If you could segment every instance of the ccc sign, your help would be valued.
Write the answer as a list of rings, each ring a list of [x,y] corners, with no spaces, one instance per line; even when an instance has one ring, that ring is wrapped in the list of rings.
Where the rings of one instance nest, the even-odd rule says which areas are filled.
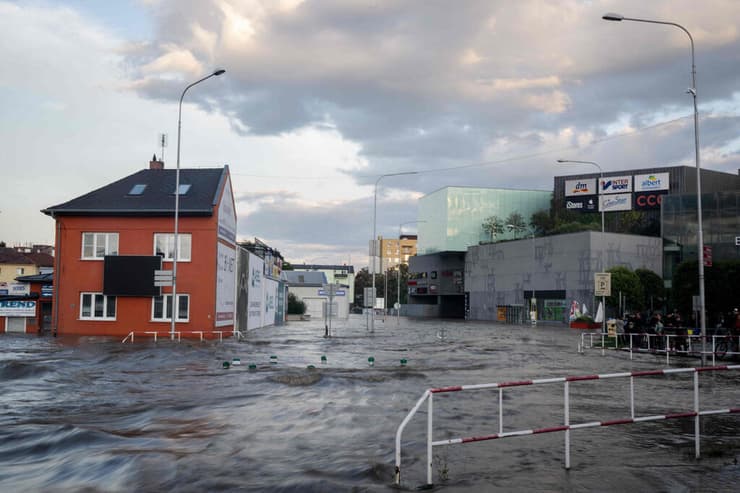
[[[660,208],[661,203],[663,194],[657,193],[640,193],[635,195],[635,209],[656,209]]]

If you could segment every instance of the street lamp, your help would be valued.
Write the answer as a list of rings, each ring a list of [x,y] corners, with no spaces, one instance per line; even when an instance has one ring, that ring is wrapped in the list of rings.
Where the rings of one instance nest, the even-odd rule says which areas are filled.
[[[706,365],[706,332],[705,299],[704,264],[703,252],[704,248],[702,220],[702,200],[700,154],[696,75],[694,41],[689,31],[679,23],[637,18],[631,18],[615,13],[607,13],[601,18],[610,21],[630,21],[673,26],[683,31],[688,36],[690,43],[692,86],[687,91],[693,97],[694,124],[695,162],[697,176],[696,180],[697,186],[697,220],[698,232],[697,237],[700,314],[700,323],[702,342],[702,365]]]
[[[420,223],[424,223],[427,221],[421,220],[417,220],[413,221],[409,221],[399,224],[399,259],[397,281],[398,284],[397,289],[397,324],[400,325],[400,287],[401,265],[401,241],[402,227],[407,224]]]
[[[373,215],[373,229],[371,255],[372,293],[371,308],[370,331],[374,333],[375,287],[375,258],[377,254],[376,224],[377,210],[377,191],[379,182],[386,177],[407,175],[418,174],[418,172],[412,171],[410,172],[404,172],[385,174],[379,176],[375,183],[374,192]]]
[[[606,270],[606,259],[604,256],[604,230],[605,232],[604,223],[604,210],[601,201],[601,193],[597,197],[601,214],[601,250],[603,266],[602,264],[602,270]],[[570,164],[585,165],[591,165],[596,167],[599,171],[599,187],[603,177],[603,171],[601,167],[598,163],[592,161],[568,160],[558,159],[557,163],[566,165]],[[602,296],[602,305],[604,310],[602,324],[602,333],[606,331],[606,313],[605,296]],[[597,193],[598,191],[598,185],[597,187]]]
[[[172,287],[171,310],[171,339],[174,340],[175,334],[176,320],[178,308],[177,303],[177,264],[178,252],[179,230],[179,207],[180,185],[180,155],[181,125],[182,105],[185,94],[192,87],[212,77],[222,75],[226,71],[223,69],[218,69],[212,73],[192,83],[185,88],[182,93],[179,101],[178,120],[177,146],[176,163],[175,203],[174,222],[174,242],[172,266]],[[164,308],[166,311],[166,303]]]

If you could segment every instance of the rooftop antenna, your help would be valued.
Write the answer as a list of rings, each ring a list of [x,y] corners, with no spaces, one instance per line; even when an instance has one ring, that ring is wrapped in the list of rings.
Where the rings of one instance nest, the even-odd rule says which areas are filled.
[[[162,149],[160,158],[163,163],[164,163],[165,159],[164,158],[164,148],[167,147],[167,134],[165,133],[160,133],[158,136],[158,143]]]

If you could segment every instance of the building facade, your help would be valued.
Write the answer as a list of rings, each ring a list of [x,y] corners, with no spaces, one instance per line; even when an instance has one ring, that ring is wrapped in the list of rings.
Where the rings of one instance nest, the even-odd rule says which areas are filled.
[[[347,289],[349,303],[352,303],[355,298],[355,277],[354,266],[348,265],[316,264],[293,264],[293,270],[297,272],[320,272],[325,274],[327,284],[338,284]]]
[[[527,224],[532,214],[539,211],[549,209],[552,195],[549,191],[499,189],[464,187],[446,187],[419,198],[418,213],[418,240],[417,249],[419,254],[426,254],[449,251],[466,251],[467,247],[492,240],[489,234],[482,228],[487,218],[494,216],[505,222],[513,213],[518,213]],[[507,229],[494,240],[514,239],[516,233]]]
[[[417,235],[401,235],[400,238],[393,238],[389,239],[383,238],[380,239],[381,272],[397,269],[401,265],[408,265],[409,258],[417,254]]]
[[[595,279],[594,274],[616,266],[624,266],[632,270],[643,268],[662,276],[662,242],[661,238],[596,232],[576,233],[488,244],[470,247],[465,260],[465,274],[466,318],[473,320],[515,321],[529,318],[530,300],[534,297],[539,320],[566,321],[568,307],[573,301],[586,305],[593,314],[598,303],[594,296]]]
[[[131,332],[169,334],[174,313],[177,331],[185,337],[201,332],[206,336],[215,336],[216,332],[229,333],[234,330],[236,283],[236,216],[228,167],[180,170],[178,248],[174,247],[175,190],[176,170],[164,169],[163,163],[153,160],[149,167],[80,197],[42,211],[55,219],[56,226],[53,330],[59,334],[125,336]],[[172,275],[175,250],[177,254],[176,301],[172,300]],[[155,275],[159,272],[160,280],[155,282]]]

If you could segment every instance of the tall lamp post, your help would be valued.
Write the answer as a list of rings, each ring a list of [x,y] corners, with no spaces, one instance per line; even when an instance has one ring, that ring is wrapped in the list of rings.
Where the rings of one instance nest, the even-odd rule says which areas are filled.
[[[704,248],[702,218],[702,198],[699,133],[696,78],[695,51],[693,38],[688,30],[680,24],[672,22],[637,18],[631,18],[615,13],[607,13],[601,18],[610,21],[630,21],[673,26],[683,31],[688,37],[690,42],[691,64],[692,87],[688,88],[687,92],[692,95],[693,100],[695,157],[697,193],[697,221],[698,231],[697,235],[699,291],[700,305],[700,323],[702,343],[702,353],[701,357],[702,365],[706,365],[706,332],[705,299],[704,264],[703,252]]]
[[[174,340],[175,336],[176,321],[178,309],[177,298],[177,268],[179,233],[179,207],[180,185],[180,153],[182,105],[185,94],[192,87],[212,77],[222,75],[226,71],[223,69],[218,69],[212,73],[188,85],[183,91],[179,99],[178,120],[177,147],[176,156],[175,201],[174,224],[174,242],[172,266],[172,287],[171,310],[171,339]],[[166,311],[166,303],[164,308]]]
[[[603,180],[603,171],[601,167],[598,163],[591,161],[569,160],[558,159],[556,163],[567,165],[571,164],[584,165],[591,165],[596,167],[599,171],[599,183]],[[601,215],[601,250],[603,261],[602,271],[606,269],[606,258],[604,258],[604,243],[605,245],[604,234],[605,229],[604,224],[604,210],[601,203],[601,194],[597,196],[599,203],[599,207]],[[604,312],[602,323],[602,332],[606,332],[606,312],[605,297],[602,295],[602,304]]]
[[[379,182],[386,177],[407,175],[418,174],[414,171],[409,172],[404,172],[385,174],[379,176],[375,183],[374,191],[373,214],[373,226],[371,256],[372,298],[371,303],[370,331],[374,333],[375,287],[375,259],[377,256],[377,240],[376,236],[377,210],[377,191]]]
[[[414,221],[410,221],[404,222],[399,224],[399,260],[397,280],[398,285],[397,288],[397,324],[400,325],[400,287],[401,265],[401,242],[402,228],[404,225],[416,223],[424,223],[427,221],[421,220],[416,220]]]

